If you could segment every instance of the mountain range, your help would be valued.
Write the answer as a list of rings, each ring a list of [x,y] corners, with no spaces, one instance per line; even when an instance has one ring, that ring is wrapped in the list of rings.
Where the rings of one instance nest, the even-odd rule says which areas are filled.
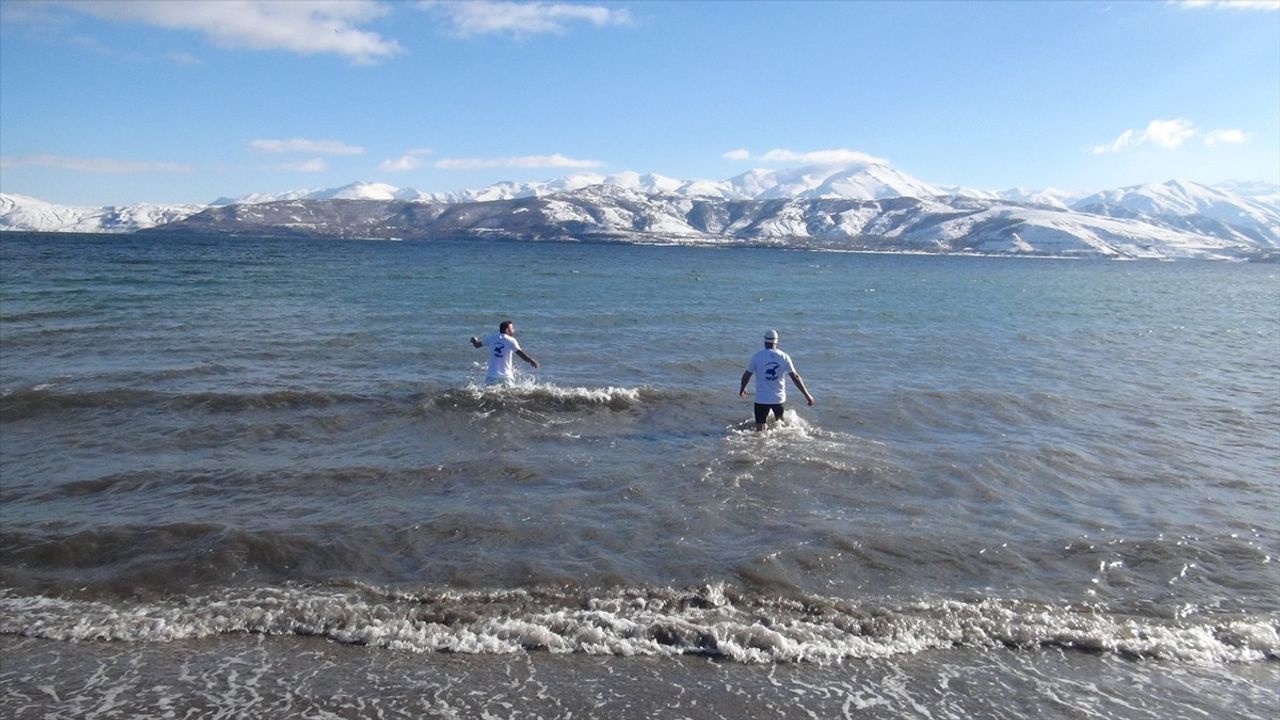
[[[356,183],[338,188],[221,198],[208,205],[135,205],[99,208],[70,208],[19,195],[0,194],[0,230],[63,232],[179,232],[396,239],[501,235],[532,239],[589,239],[637,242],[775,245],[834,249],[1142,258],[1275,259],[1280,252],[1280,186],[1267,183],[1232,183],[1210,186],[1187,181],[1167,181],[1080,195],[1051,189],[994,191],[928,184],[882,163],[750,171],[723,181],[683,181],[654,174],[624,173],[605,176],[586,172],[544,182],[504,182],[473,190],[434,194],[380,183]]]

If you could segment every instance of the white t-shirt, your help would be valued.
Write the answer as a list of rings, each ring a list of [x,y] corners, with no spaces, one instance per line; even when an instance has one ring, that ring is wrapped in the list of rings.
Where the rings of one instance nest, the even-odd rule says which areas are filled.
[[[509,378],[513,377],[513,357],[516,351],[522,349],[514,336],[497,333],[491,333],[482,339],[482,344],[490,350],[489,364],[486,375],[487,379]]]
[[[785,380],[788,374],[795,371],[791,358],[788,354],[777,349],[763,348],[753,355],[746,369],[755,376],[755,402],[761,404],[783,404],[786,400],[786,391]]]

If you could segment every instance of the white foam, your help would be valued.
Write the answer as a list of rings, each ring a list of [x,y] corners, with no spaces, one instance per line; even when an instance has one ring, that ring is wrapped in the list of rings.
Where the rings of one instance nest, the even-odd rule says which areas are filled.
[[[851,658],[881,658],[954,647],[992,649],[1054,646],[1137,659],[1149,658],[1200,665],[1266,661],[1280,656],[1280,616],[1168,620],[1014,601],[925,601],[900,607],[859,607],[825,599],[730,598],[721,585],[695,590],[630,590],[590,597],[545,592],[507,591],[466,593],[411,594],[367,588],[266,588],[146,603],[106,603],[0,593],[0,632],[58,640],[160,642],[239,633],[322,636],[334,641],[417,652],[505,654],[533,651],[625,656],[711,655],[746,663],[808,662],[829,663]]]
[[[632,404],[640,402],[641,388],[611,387],[586,387],[580,386],[562,387],[550,382],[540,382],[531,376],[521,375],[510,384],[480,385],[471,382],[463,390],[474,399],[549,399],[560,402],[567,401],[574,401],[594,404],[607,405],[621,401]]]
[[[883,443],[836,431],[827,430],[810,422],[794,410],[788,410],[781,421],[770,416],[770,421],[764,431],[756,432],[754,420],[750,419],[726,428],[726,440],[733,453],[745,458],[753,465],[782,461],[800,461],[823,466],[838,472],[855,472],[868,464],[880,464],[884,448]]]

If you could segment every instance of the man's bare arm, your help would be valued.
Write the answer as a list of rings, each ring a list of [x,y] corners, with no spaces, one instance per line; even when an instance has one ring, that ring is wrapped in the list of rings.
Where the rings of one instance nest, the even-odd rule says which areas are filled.
[[[793,382],[805,397],[808,405],[813,406],[816,402],[805,386],[803,381],[797,372],[792,371],[789,374]]]

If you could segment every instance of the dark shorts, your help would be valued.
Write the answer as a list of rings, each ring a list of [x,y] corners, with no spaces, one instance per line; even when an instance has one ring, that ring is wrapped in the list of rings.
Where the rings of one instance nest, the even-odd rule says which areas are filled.
[[[755,422],[762,425],[766,422],[769,412],[772,411],[778,420],[782,420],[784,411],[784,404],[766,404],[754,403],[754,410]]]

